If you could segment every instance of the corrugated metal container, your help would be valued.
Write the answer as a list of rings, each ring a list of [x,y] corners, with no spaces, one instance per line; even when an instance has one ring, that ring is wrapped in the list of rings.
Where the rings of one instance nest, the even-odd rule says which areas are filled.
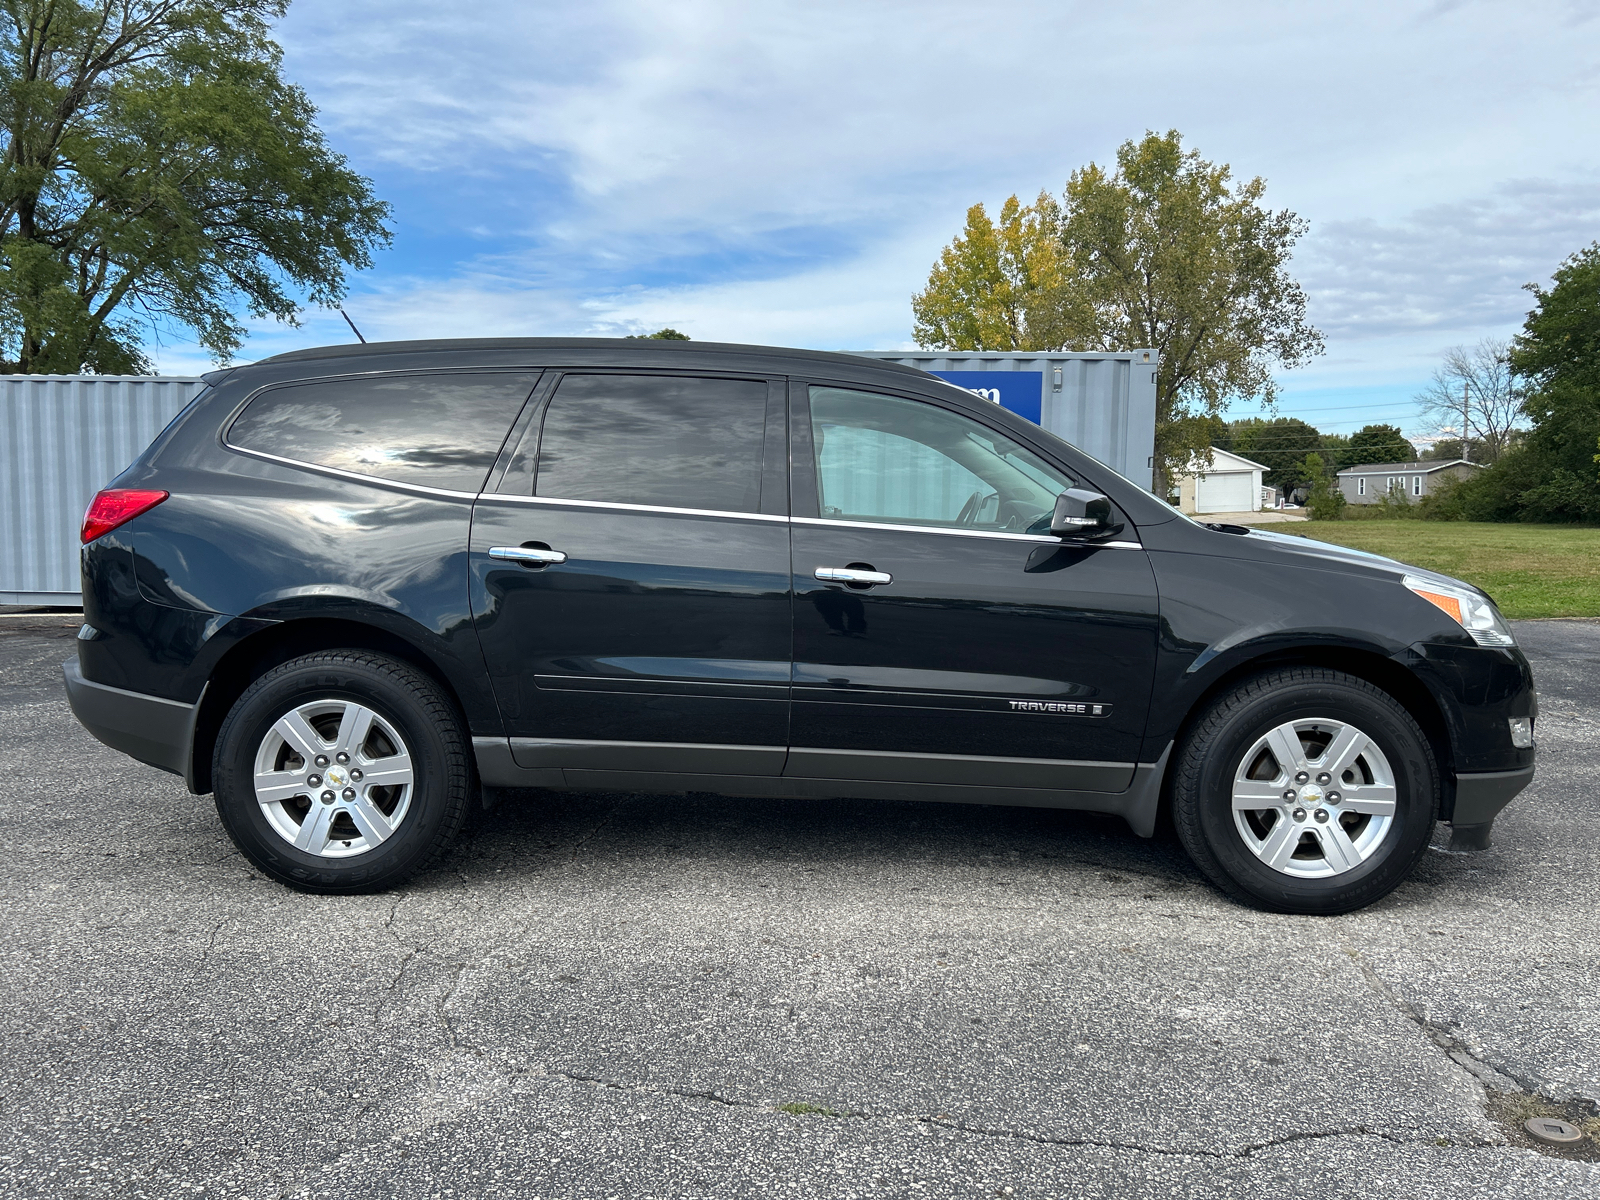
[[[85,510],[93,494],[132,463],[188,402],[202,384],[199,379],[173,377],[0,375],[0,604],[75,605],[80,602],[79,531]]]
[[[1144,487],[1151,489],[1155,431],[1157,351],[1141,349],[1117,353],[884,351],[852,352],[929,371],[1030,419]]]

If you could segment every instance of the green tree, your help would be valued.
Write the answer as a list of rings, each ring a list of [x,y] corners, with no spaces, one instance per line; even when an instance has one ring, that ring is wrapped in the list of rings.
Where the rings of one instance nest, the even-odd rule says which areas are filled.
[[[1313,482],[1308,471],[1308,456],[1321,448],[1322,436],[1316,428],[1298,418],[1280,417],[1271,419],[1250,418],[1230,423],[1231,446],[1225,447],[1268,468],[1263,482],[1286,493]],[[1322,471],[1320,458],[1316,470]]]
[[[1533,424],[1521,447],[1509,453],[1485,485],[1497,498],[1498,515],[1545,521],[1600,521],[1600,381],[1600,242],[1574,253],[1556,269],[1550,288],[1528,285],[1538,302],[1511,346],[1510,365],[1530,386],[1523,405]]]
[[[1337,486],[1322,456],[1312,453],[1305,456],[1300,472],[1309,483],[1309,490],[1306,501],[1306,507],[1313,520],[1327,520],[1340,519],[1348,501]]]
[[[1341,468],[1358,465],[1396,463],[1416,461],[1418,457],[1415,447],[1404,436],[1398,427],[1386,424],[1368,424],[1351,436],[1342,454]]]
[[[294,323],[302,301],[335,306],[345,293],[345,269],[370,267],[373,249],[388,242],[387,207],[324,141],[305,93],[280,77],[281,53],[269,32],[288,0],[3,0],[0,26],[0,370],[17,372],[134,371],[148,368],[141,346],[149,332],[185,327],[222,362],[233,355],[245,336],[239,311]]]
[[[1059,201],[1045,193],[1026,209],[1010,198],[996,227],[978,205],[969,211],[966,229],[942,254],[924,291],[913,299],[918,344],[928,348],[1114,351],[1149,348],[1160,352],[1157,376],[1156,491],[1161,495],[1172,473],[1209,444],[1230,398],[1274,399],[1273,369],[1299,365],[1322,350],[1322,337],[1305,319],[1306,296],[1287,270],[1291,250],[1307,226],[1293,212],[1268,210],[1260,203],[1266,187],[1260,177],[1235,184],[1229,166],[1209,163],[1171,131],[1121,145],[1112,171],[1093,163],[1072,174]]]
[[[912,298],[915,338],[920,346],[966,351],[1055,349],[1029,326],[1029,308],[1040,292],[1060,284],[1061,261],[1056,207],[1047,193],[1042,193],[1034,206],[1023,207],[1014,194],[1003,203],[999,225],[994,224],[981,202],[968,209],[964,230],[945,248],[931,272],[927,288]]]
[[[692,340],[689,336],[670,327],[665,327],[655,332],[647,335],[639,334],[625,336],[630,340],[659,340],[688,341]]]

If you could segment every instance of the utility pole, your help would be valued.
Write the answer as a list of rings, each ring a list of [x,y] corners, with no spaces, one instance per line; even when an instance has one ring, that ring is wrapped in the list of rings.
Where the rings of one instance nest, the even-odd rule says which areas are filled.
[[[1461,434],[1461,459],[1470,461],[1468,445],[1469,399],[1469,381],[1463,378],[1463,420]]]

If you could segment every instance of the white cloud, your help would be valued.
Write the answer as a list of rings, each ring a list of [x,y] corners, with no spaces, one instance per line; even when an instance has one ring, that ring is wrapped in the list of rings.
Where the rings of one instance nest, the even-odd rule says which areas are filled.
[[[1386,223],[1369,218],[1327,222],[1309,242],[1300,273],[1312,299],[1311,316],[1327,334],[1330,346],[1366,345],[1387,357],[1425,357],[1432,363],[1444,347],[1492,334],[1503,336],[1518,327],[1534,301],[1523,285],[1546,280],[1565,255],[1593,240],[1600,229],[1600,179],[1562,183],[1546,180],[1511,180],[1489,193],[1422,208],[1400,221]]]
[[[281,29],[290,76],[307,85],[337,143],[398,201],[402,240],[351,301],[369,336],[612,331],[674,324],[702,337],[816,345],[902,344],[910,335],[909,299],[970,202],[1059,189],[1070,171],[1148,129],[1176,126],[1207,156],[1269,179],[1268,200],[1313,222],[1296,264],[1331,341],[1317,378],[1363,380],[1418,370],[1436,348],[1516,325],[1526,304],[1519,289],[1593,236],[1598,179],[1572,152],[1590,143],[1600,103],[1591,7],[1569,2],[1287,4],[1254,0],[1210,4],[917,0],[744,3],[739,0],[600,0],[580,5],[487,0],[444,8],[416,0],[301,2]],[[296,334],[263,333],[250,354],[344,330],[336,316]],[[498,215],[478,211],[467,193],[504,200]],[[428,235],[430,257],[407,248]]]

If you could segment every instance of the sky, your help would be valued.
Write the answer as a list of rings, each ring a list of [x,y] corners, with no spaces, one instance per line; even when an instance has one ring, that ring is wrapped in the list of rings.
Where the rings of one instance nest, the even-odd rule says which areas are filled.
[[[1144,3],[722,0],[426,3],[421,0],[298,0],[278,29],[287,77],[307,89],[329,141],[393,208],[394,243],[351,279],[345,307],[369,340],[459,336],[615,336],[673,326],[697,339],[833,349],[913,348],[910,300],[974,203],[1060,190],[1073,169],[1112,161],[1121,142],[1175,127],[1205,157],[1267,181],[1266,203],[1310,222],[1291,264],[1328,351],[1305,367],[1280,373],[1278,410],[1339,434],[1378,420],[1426,433],[1414,400],[1447,347],[1515,334],[1533,300],[1522,285],[1546,280],[1564,256],[1600,237],[1600,6],[1563,0],[1345,3]],[[310,310],[299,329],[257,321],[240,360],[352,339],[338,313]],[[204,352],[170,336],[152,350],[163,374],[210,369]],[[1228,416],[1256,415],[1261,405],[1240,399]]]

